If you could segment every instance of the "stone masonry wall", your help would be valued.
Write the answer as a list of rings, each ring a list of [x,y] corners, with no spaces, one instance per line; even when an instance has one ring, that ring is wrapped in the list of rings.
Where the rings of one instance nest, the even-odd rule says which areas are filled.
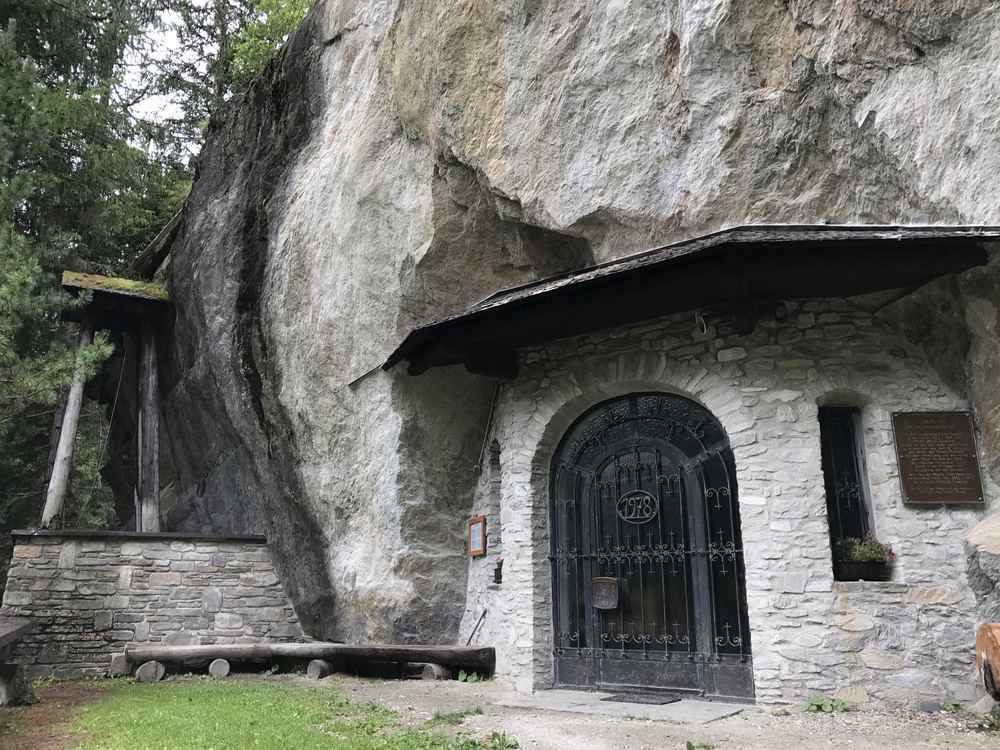
[[[520,376],[501,389],[491,436],[500,446],[498,478],[481,480],[473,512],[486,512],[489,526],[501,530],[502,542],[485,558],[469,560],[469,593],[460,635],[466,639],[484,608],[489,611],[475,641],[497,646],[498,676],[523,691],[545,686],[552,680],[551,607],[548,523],[549,464],[559,440],[577,417],[605,399],[637,391],[670,391],[701,402],[724,424],[735,454],[747,577],[746,581],[757,700],[764,702],[800,701],[817,691],[905,703],[923,697],[975,698],[973,651],[977,606],[967,580],[963,538],[1000,498],[997,486],[986,477],[987,509],[909,507],[902,503],[890,419],[893,411],[968,409],[968,402],[944,383],[920,349],[873,315],[877,299],[834,300],[793,303],[788,321],[762,320],[750,335],[738,335],[724,316],[709,317],[704,332],[690,313],[562,341],[522,352]],[[892,581],[849,583],[833,581],[817,413],[820,405],[860,406],[874,530],[898,555]],[[503,557],[503,585],[489,584],[493,561]],[[498,512],[491,487],[500,483]]]
[[[26,665],[31,676],[71,677],[105,675],[113,653],[120,653],[126,644],[142,642],[182,645],[297,640],[303,637],[298,619],[273,568],[270,554],[263,537],[203,537],[175,534],[136,534],[124,532],[14,532],[15,546],[0,614],[31,617],[36,629],[15,648],[14,661]]]

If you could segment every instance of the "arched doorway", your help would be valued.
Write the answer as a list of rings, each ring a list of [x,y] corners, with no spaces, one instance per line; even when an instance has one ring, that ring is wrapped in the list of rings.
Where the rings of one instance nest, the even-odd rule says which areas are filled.
[[[690,399],[664,393],[637,393],[603,402],[582,416],[567,432],[553,456],[550,501],[555,683],[562,686],[657,689],[746,698],[754,697],[750,642],[734,457],[723,427],[709,411]]]

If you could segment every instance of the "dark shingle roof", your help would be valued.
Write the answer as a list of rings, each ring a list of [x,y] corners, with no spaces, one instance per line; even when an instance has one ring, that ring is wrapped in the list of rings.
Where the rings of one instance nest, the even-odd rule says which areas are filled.
[[[383,366],[386,370],[405,358],[414,374],[435,366],[465,362],[472,370],[471,361],[488,349],[509,351],[522,346],[698,307],[742,299],[847,296],[886,289],[917,286],[943,274],[958,272],[987,261],[981,242],[1000,240],[1000,226],[977,226],[821,225],[750,225],[730,228],[495,293],[464,312],[412,330]]]

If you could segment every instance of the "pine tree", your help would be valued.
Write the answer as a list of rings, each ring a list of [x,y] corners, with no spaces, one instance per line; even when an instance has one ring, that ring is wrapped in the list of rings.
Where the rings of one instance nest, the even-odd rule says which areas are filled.
[[[129,29],[135,27],[124,0],[33,0],[0,3],[0,17],[6,25],[0,33],[0,460],[0,529],[37,523],[48,467],[51,428],[60,393],[71,377],[78,357],[58,313],[71,302],[60,290],[59,275],[65,267],[104,273],[120,272],[176,210],[189,178],[178,165],[157,163],[133,143],[136,132],[111,95]],[[74,470],[73,501],[66,504],[71,514],[85,508],[99,521],[111,505],[96,476],[100,456],[87,441],[99,444],[103,415],[92,405],[86,410]],[[91,372],[110,351],[108,340],[99,338],[82,356]]]
[[[306,13],[306,0],[0,0],[0,569],[7,561],[5,529],[38,523],[49,466],[53,419],[64,388],[81,362],[94,374],[111,351],[110,341],[100,337],[82,355],[75,352],[74,337],[60,320],[60,312],[73,302],[59,288],[59,274],[65,269],[120,275],[178,209],[191,183],[184,157],[198,146],[209,117],[250,81]],[[114,522],[111,499],[99,476],[107,427],[103,407],[90,401],[84,408],[74,454],[73,480],[63,524],[98,526]],[[149,120],[135,115],[132,108],[152,95],[168,96],[177,104],[180,116]],[[157,57],[151,53],[167,34],[173,35],[168,55]]]
[[[155,123],[148,123],[151,132],[159,128],[159,139],[172,142],[171,155],[196,151],[212,116],[234,96],[241,94],[305,16],[311,0],[148,0],[141,17],[151,18],[145,33],[136,38],[133,55],[142,62],[134,66],[139,72],[128,97],[135,103],[156,96],[172,103],[173,112],[158,116]]]
[[[252,19],[243,26],[236,35],[231,66],[231,88],[238,91],[245,90],[253,79],[263,68],[301,22],[309,9],[309,0],[256,0]]]

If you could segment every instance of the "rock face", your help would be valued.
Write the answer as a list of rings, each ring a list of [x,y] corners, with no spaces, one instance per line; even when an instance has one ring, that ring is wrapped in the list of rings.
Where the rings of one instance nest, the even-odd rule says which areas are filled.
[[[985,0],[863,0],[611,2],[322,0],[246,96],[214,121],[171,257],[169,281],[178,314],[164,345],[164,420],[177,498],[167,528],[235,533],[266,532],[306,631],[324,638],[448,641],[455,638],[465,594],[464,519],[470,509],[495,384],[460,371],[437,370],[416,378],[376,369],[411,326],[449,314],[503,287],[729,225],[760,222],[1000,223],[1000,192],[992,189],[1000,164],[993,118],[999,106],[1000,10]],[[1000,363],[997,329],[1000,274],[996,264],[938,291],[940,315],[966,332],[939,360],[977,407],[987,450],[1000,457],[1000,394],[985,381]]]
[[[970,531],[966,543],[969,583],[979,603],[979,614],[982,622],[1000,622],[1000,514],[995,514],[981,522]]]

